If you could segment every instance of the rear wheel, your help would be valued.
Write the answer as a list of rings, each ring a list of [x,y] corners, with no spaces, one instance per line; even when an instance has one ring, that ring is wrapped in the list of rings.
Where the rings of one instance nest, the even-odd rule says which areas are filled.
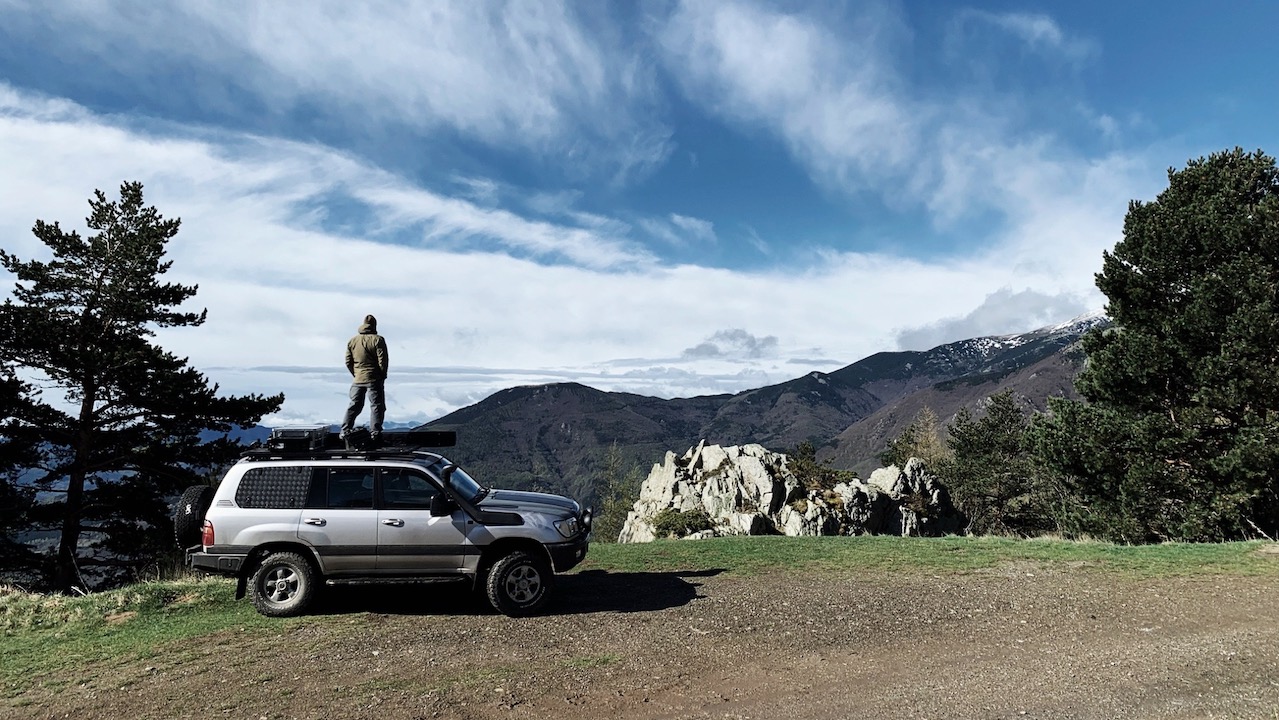
[[[301,555],[291,552],[277,552],[267,556],[255,570],[250,581],[249,591],[254,606],[262,615],[274,617],[294,616],[303,613],[313,601],[318,589],[318,574],[310,563]]]
[[[176,540],[179,546],[185,549],[201,543],[204,517],[211,504],[214,492],[213,488],[207,485],[189,486],[182,495],[175,509],[173,520]]]
[[[524,616],[537,611],[548,600],[553,582],[553,573],[545,560],[527,552],[515,551],[499,559],[490,569],[485,583],[489,600],[495,609],[508,616]]]

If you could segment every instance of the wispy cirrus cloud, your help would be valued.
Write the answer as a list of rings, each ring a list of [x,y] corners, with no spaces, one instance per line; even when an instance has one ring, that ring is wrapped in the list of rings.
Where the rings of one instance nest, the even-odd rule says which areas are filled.
[[[713,222],[693,217],[672,213],[666,219],[642,218],[637,221],[640,227],[651,236],[671,246],[683,246],[693,243],[713,243],[716,239]]]
[[[1100,54],[1100,47],[1094,40],[1069,35],[1051,16],[1039,13],[1013,12],[999,13],[969,8],[959,12],[956,17],[956,23],[962,31],[976,27],[990,28],[1006,33],[1017,39],[1029,50],[1050,59],[1059,59],[1078,67],[1097,58]]]
[[[683,2],[659,30],[658,41],[670,71],[678,75],[686,99],[729,123],[765,130],[779,139],[815,182],[855,200],[870,195],[903,213],[923,211],[940,234],[951,233],[980,217],[980,227],[969,230],[954,259],[1003,257],[1015,265],[1053,267],[1090,279],[1102,252],[1118,239],[1127,199],[1153,190],[1162,180],[1153,163],[1138,150],[1089,155],[1064,142],[1051,126],[1024,126],[1020,99],[978,84],[972,88],[932,88],[905,81],[891,40],[902,36],[901,18],[888,7],[870,3],[852,20],[834,24],[818,12],[784,9],[754,2],[714,3]],[[1042,51],[1083,61],[1096,51],[1092,43],[1072,37],[1048,16],[959,12],[960,20],[995,30]],[[908,242],[899,248],[913,256]],[[1098,124],[1098,135],[1111,132]]]
[[[872,178],[909,176],[922,129],[920,113],[929,109],[910,102],[902,93],[897,75],[881,53],[879,34],[891,34],[890,21],[869,15],[853,44],[829,31],[820,17],[778,12],[750,3],[711,3],[683,2],[666,21],[657,37],[669,70],[682,84],[686,97],[733,122],[766,127],[779,135],[799,161],[805,164],[820,181],[853,190],[867,189]]]
[[[240,1],[213,3],[138,3],[115,1],[0,5],[0,39],[39,43],[59,61],[76,67],[86,85],[124,81],[159,112],[196,108],[202,115],[250,117],[257,114],[294,121],[320,118],[322,125],[340,124],[347,132],[363,136],[384,134],[396,126],[410,128],[420,139],[442,130],[498,148],[512,148],[576,168],[575,172],[623,181],[653,171],[671,152],[670,130],[660,118],[654,69],[616,26],[589,7],[567,2],[405,3],[328,0],[302,5]],[[180,68],[185,81],[175,96],[166,68]]]

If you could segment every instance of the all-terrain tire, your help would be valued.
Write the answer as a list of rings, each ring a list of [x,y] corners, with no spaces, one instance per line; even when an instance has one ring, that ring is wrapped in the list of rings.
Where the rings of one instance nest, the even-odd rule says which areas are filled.
[[[255,607],[263,615],[273,617],[287,617],[304,613],[313,602],[319,587],[319,574],[306,558],[294,552],[277,552],[269,555],[256,567],[249,582],[248,592]]]
[[[184,549],[201,544],[204,517],[211,504],[215,489],[207,485],[189,486],[183,493],[175,509],[173,521],[177,544]]]
[[[553,572],[544,559],[523,551],[516,551],[504,556],[495,562],[488,572],[485,584],[489,601],[497,611],[509,616],[518,617],[534,613],[544,605],[551,593],[553,582]]]

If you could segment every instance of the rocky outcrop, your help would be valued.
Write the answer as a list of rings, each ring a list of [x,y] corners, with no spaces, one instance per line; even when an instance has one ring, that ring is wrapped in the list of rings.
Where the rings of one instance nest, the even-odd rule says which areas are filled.
[[[958,532],[964,527],[945,487],[925,469],[921,460],[911,458],[902,469],[892,466],[875,471],[869,479],[838,483],[829,488],[808,489],[787,469],[788,457],[755,444],[725,447],[706,445],[704,441],[680,457],[668,451],[662,464],[654,465],[618,538],[619,542],[649,542],[658,536],[653,520],[665,511],[706,514],[711,528],[693,533],[689,537],[778,534],[793,536],[885,534],[907,536],[935,536]]]

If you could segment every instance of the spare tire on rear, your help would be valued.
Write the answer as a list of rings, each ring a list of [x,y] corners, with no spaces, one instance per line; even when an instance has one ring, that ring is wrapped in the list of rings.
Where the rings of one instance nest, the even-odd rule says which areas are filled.
[[[186,548],[201,544],[204,516],[211,504],[214,489],[206,484],[188,487],[183,493],[175,509],[173,520],[176,540],[179,546]]]

